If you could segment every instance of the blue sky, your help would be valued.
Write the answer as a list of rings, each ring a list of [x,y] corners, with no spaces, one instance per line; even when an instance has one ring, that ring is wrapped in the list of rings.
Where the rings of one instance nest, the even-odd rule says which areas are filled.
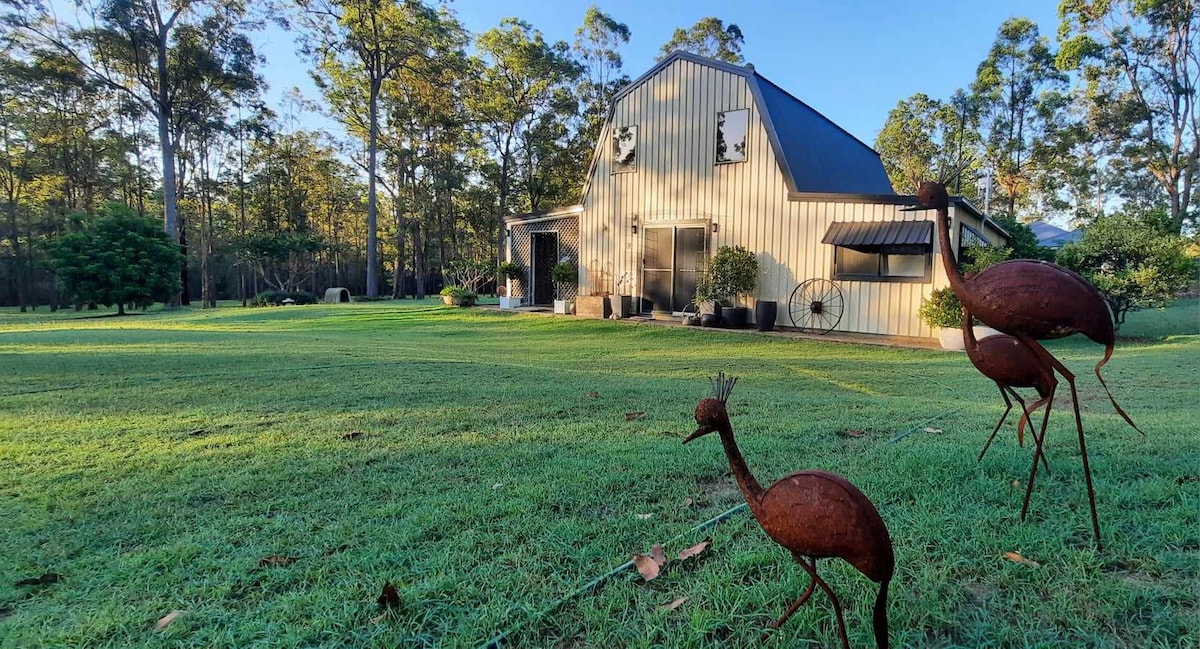
[[[710,0],[456,0],[449,5],[473,34],[496,26],[502,17],[519,16],[541,31],[547,39],[571,41],[587,7],[592,4],[630,27],[633,37],[624,51],[625,72],[634,78],[653,65],[655,55],[677,26],[689,26],[702,17],[713,16],[739,24],[745,36],[744,56],[758,71],[871,145],[890,110],[899,100],[921,91],[940,99],[969,84],[1003,20],[1022,15],[1033,19],[1052,40],[1057,28],[1055,0],[926,0],[919,5],[899,0],[817,0],[717,2]],[[291,86],[299,87],[309,99],[321,100],[307,73],[308,62],[297,56],[294,35],[274,29],[257,35],[260,51],[268,58],[264,75],[271,87],[272,106]],[[309,117],[310,127],[330,123]]]

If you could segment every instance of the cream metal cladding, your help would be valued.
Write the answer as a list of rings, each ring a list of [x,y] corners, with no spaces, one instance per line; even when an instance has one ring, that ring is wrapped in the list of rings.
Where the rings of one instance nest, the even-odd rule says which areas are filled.
[[[779,325],[791,325],[787,310],[790,293],[805,279],[832,277],[833,246],[820,242],[832,221],[932,220],[933,212],[903,212],[889,200],[880,203],[821,198],[810,200],[799,194],[789,201],[789,189],[768,137],[761,113],[746,76],[680,57],[618,98],[600,139],[580,214],[580,294],[613,290],[613,278],[625,275],[634,279],[634,295],[642,294],[642,237],[647,226],[683,221],[710,223],[709,252],[723,245],[741,245],[758,254],[761,268],[758,298],[779,301]],[[922,299],[935,288],[948,285],[939,260],[935,235],[931,283],[908,283],[835,280],[845,296],[846,312],[836,329],[841,331],[924,337],[936,335],[916,316]],[[740,109],[749,109],[745,162],[716,164],[716,113]],[[627,126],[637,126],[636,171],[612,174],[612,129]],[[997,236],[992,229],[982,229],[977,218],[957,206],[952,209],[952,234],[957,239],[959,216],[988,236]]]

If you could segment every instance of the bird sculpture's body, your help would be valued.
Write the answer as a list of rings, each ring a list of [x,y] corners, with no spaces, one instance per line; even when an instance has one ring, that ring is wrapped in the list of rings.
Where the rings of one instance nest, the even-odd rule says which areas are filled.
[[[1024,425],[1036,411],[1050,399],[1057,385],[1054,373],[1043,366],[1034,350],[1015,337],[1004,334],[997,334],[977,340],[971,323],[972,315],[964,308],[962,326],[965,350],[974,367],[985,376],[995,382],[1007,406],[979,455],[978,460],[982,459],[1012,408],[1011,396],[1021,405],[1022,413],[1018,425],[1018,441],[1023,446]],[[1033,387],[1040,397],[1029,408],[1014,388]],[[1035,441],[1040,449],[1048,418],[1044,417],[1041,433],[1035,432]],[[1049,469],[1043,450],[1040,457],[1048,473]]]
[[[965,309],[985,324],[1015,338],[1033,352],[1042,369],[1062,375],[1070,387],[1096,544],[1101,547],[1101,538],[1079,406],[1074,374],[1037,342],[1080,333],[1105,347],[1104,357],[1096,365],[1094,370],[1118,414],[1131,426],[1140,431],[1112,396],[1099,370],[1111,359],[1115,341],[1115,331],[1107,305],[1097,289],[1073,271],[1048,262],[1024,259],[1005,261],[966,278],[960,271],[950,247],[949,218],[949,197],[942,183],[924,182],[918,192],[919,209],[934,209],[937,213],[936,225],[942,262],[951,287]],[[1025,519],[1044,438],[1036,450],[1021,515]],[[1046,399],[1045,419],[1049,417],[1054,388]]]
[[[816,560],[827,558],[842,558],[881,587],[873,611],[873,628],[878,648],[887,649],[887,596],[895,565],[890,535],[876,508],[863,493],[843,477],[822,471],[809,470],[786,476],[764,491],[749,470],[737,446],[725,405],[736,379],[725,380],[723,373],[715,383],[715,398],[703,399],[696,408],[695,418],[700,427],[685,439],[685,443],[711,432],[717,432],[730,462],[732,472],[754,516],[770,537],[790,552],[812,578],[807,589],[771,627],[778,628],[820,587],[832,601],[843,646],[849,648],[840,602],[826,582],[817,573]]]

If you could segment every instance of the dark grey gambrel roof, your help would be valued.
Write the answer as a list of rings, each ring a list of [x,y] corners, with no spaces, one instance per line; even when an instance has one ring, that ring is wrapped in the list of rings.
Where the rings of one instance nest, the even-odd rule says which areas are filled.
[[[788,93],[752,69],[678,50],[619,91],[610,104],[609,116],[619,100],[673,62],[684,60],[738,75],[746,79],[787,186],[790,193],[892,195],[893,191],[878,153],[870,147],[803,102]]]

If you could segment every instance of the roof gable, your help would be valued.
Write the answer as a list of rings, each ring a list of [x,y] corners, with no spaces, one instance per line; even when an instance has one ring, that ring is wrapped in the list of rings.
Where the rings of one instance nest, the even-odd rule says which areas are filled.
[[[893,191],[877,152],[821,114],[751,69],[687,52],[676,51],[620,90],[614,97],[609,108],[608,120],[612,119],[616,104],[635,89],[676,61],[683,60],[740,76],[746,80],[789,192],[815,193],[893,195]],[[608,131],[607,121],[596,147],[588,177],[589,182]]]

